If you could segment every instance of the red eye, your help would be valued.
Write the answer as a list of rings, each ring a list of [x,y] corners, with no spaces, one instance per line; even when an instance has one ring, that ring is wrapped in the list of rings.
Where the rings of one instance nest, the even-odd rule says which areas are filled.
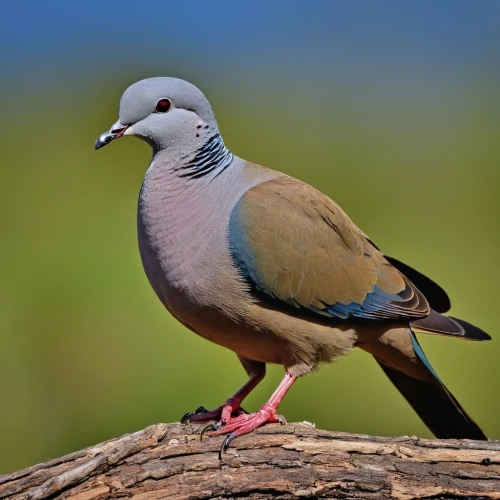
[[[155,108],[155,112],[160,113],[164,113],[168,112],[171,107],[172,104],[169,98],[161,98],[157,103]]]

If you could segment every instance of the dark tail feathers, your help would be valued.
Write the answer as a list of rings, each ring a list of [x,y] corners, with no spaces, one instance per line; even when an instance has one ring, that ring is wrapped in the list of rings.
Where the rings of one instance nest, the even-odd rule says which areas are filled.
[[[411,322],[411,326],[413,330],[422,333],[429,333],[459,337],[470,340],[479,340],[477,341],[491,340],[491,337],[485,332],[479,328],[463,320],[442,315],[432,309],[429,316]]]
[[[418,380],[384,365],[381,361],[377,360],[386,374],[424,422],[437,438],[448,439],[464,439],[487,440],[488,438],[441,381],[431,366],[413,333],[412,340],[415,353],[419,359],[425,366],[431,376],[428,381]]]

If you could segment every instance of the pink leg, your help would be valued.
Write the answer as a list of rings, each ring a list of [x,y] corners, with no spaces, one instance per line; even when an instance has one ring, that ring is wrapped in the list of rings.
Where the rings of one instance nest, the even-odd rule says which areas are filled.
[[[180,422],[186,424],[192,422],[197,422],[218,421],[223,426],[232,416],[237,416],[248,413],[241,408],[241,403],[259,383],[264,377],[266,372],[265,365],[262,365],[262,369],[251,375],[250,379],[231,397],[222,405],[215,409],[210,411],[200,407],[192,413],[186,413],[182,418]]]
[[[262,406],[257,412],[250,414],[242,414],[233,418],[228,419],[226,423],[220,422],[211,426],[218,435],[223,434],[229,434],[225,440],[220,450],[219,457],[226,451],[233,439],[241,435],[246,434],[256,429],[266,423],[277,423],[275,422],[285,423],[284,418],[277,413],[277,408],[285,395],[292,385],[296,381],[297,377],[287,372],[284,378],[267,403]]]

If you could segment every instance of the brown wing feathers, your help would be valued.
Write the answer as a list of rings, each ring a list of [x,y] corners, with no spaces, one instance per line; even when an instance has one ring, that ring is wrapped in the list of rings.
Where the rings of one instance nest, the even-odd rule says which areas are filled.
[[[241,270],[257,289],[277,299],[297,307],[305,307],[321,314],[342,318],[355,317],[377,319],[414,319],[428,315],[429,307],[424,295],[404,276],[392,266],[345,214],[340,207],[323,194],[297,180],[285,177],[262,183],[248,191],[237,204],[231,216],[230,237],[234,257]]]

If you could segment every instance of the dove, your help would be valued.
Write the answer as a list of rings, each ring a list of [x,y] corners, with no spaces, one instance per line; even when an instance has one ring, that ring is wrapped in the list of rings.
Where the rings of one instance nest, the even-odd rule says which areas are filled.
[[[285,422],[278,412],[279,403],[297,379],[359,347],[371,355],[437,438],[488,439],[484,433],[443,384],[420,347],[416,332],[480,341],[492,338],[476,326],[445,314],[450,308],[450,298],[441,287],[420,272],[382,252],[331,198],[298,179],[239,158],[225,146],[210,104],[200,89],[183,80],[169,77],[153,77],[137,82],[126,89],[120,101],[118,121],[97,139],[96,150],[121,137],[135,136],[152,146],[153,156],[140,190],[137,217],[139,249],[144,269],[152,288],[169,313],[190,330],[208,340],[235,352],[248,375],[248,381],[232,396],[213,411],[201,407],[181,418],[183,422],[209,422],[205,429],[226,436],[219,456],[226,451],[233,439],[268,423]],[[265,376],[267,364],[283,365],[286,375],[268,401],[258,411],[248,414],[240,404]]]

